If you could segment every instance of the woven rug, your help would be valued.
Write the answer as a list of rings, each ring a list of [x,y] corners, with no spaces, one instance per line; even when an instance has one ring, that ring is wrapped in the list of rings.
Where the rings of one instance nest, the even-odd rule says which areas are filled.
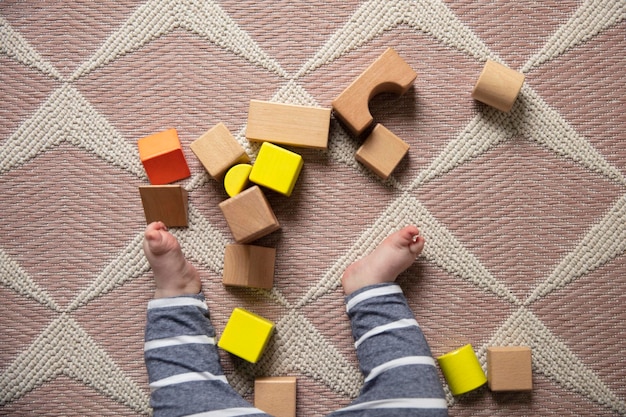
[[[436,357],[471,342],[484,368],[488,345],[524,345],[532,347],[534,388],[530,393],[492,393],[486,387],[459,398],[448,394],[451,416],[626,416],[626,4],[623,0],[571,1],[260,1],[126,0],[113,2],[1,1],[0,11],[0,416],[133,416],[150,414],[149,393],[143,359],[144,311],[155,287],[141,248],[145,219],[137,186],[149,184],[137,152],[137,139],[170,128],[177,128],[193,176],[180,182],[189,192],[190,227],[173,229],[187,256],[200,269],[213,320],[219,335],[234,307],[244,307],[276,322],[276,331],[261,361],[254,366],[221,352],[228,380],[250,400],[255,376],[292,375],[298,376],[298,416],[321,416],[352,401],[362,385],[339,280],[345,266],[372,250],[387,234],[407,224],[417,223],[428,242],[422,257],[398,278]],[[255,243],[278,249],[273,291],[226,288],[221,283],[224,247],[233,240],[218,204],[227,198],[222,185],[208,176],[188,145],[220,121],[225,124],[254,160],[259,147],[244,138],[250,99],[325,107],[388,47],[393,47],[419,75],[406,95],[380,94],[369,103],[373,116],[412,147],[391,178],[384,182],[356,161],[353,154],[363,139],[353,137],[332,117],[328,151],[289,148],[304,157],[304,167],[291,197],[265,192],[282,228]],[[506,114],[471,99],[471,91],[487,58],[526,74],[525,84],[512,111]]]

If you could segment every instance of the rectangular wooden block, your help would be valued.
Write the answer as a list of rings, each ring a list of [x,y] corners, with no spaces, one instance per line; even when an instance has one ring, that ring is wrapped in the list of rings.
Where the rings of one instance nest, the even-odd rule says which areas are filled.
[[[382,125],[377,123],[372,132],[357,151],[355,155],[356,159],[383,179],[387,179],[407,153],[410,146]]]
[[[226,325],[218,343],[219,347],[239,357],[252,363],[256,363],[262,355],[274,330],[274,323],[262,317],[242,308],[235,308],[232,313]]]
[[[296,398],[297,378],[293,377],[267,377],[265,378],[257,378],[255,382],[254,403],[255,407],[275,417],[296,417]]]
[[[273,287],[275,263],[276,249],[272,248],[251,245],[229,244],[225,249],[223,275],[223,285],[270,289]]]
[[[219,123],[190,144],[191,149],[201,162],[211,177],[215,179],[220,179],[226,172],[231,167],[237,164],[250,162],[250,158],[240,144],[232,135],[228,128],[223,123]]]
[[[493,391],[527,391],[532,390],[532,360],[530,347],[522,346],[509,346],[505,347],[487,347],[488,386]]]
[[[188,227],[188,193],[181,185],[155,185],[153,186],[140,186],[139,190],[146,218],[147,224],[157,221],[161,221],[168,227]]]
[[[252,141],[270,142],[278,144],[319,149],[327,149],[330,124],[331,109],[275,103],[255,100],[251,100],[249,110],[246,134],[247,138]]]
[[[248,243],[260,238],[280,229],[280,225],[273,211],[261,189],[257,185],[245,190],[239,194],[226,200],[219,204],[233,236],[234,240],[238,243]]]
[[[166,184],[186,178],[191,175],[176,129],[169,129],[140,139],[139,138],[138,143],[139,156],[151,184],[156,185],[161,185]]]

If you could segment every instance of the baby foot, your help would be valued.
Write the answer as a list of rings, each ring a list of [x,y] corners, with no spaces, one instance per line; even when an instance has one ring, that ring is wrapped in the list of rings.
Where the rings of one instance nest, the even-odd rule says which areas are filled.
[[[399,274],[411,266],[424,247],[425,239],[419,235],[419,230],[414,226],[408,226],[390,235],[372,252],[365,257],[351,264],[345,271],[342,277],[342,284],[345,294],[348,295],[359,289],[369,285],[395,281]]]
[[[181,295],[198,294],[201,289],[201,281],[197,269],[186,260],[177,239],[170,233],[162,222],[153,222],[146,227],[143,247],[145,255],[153,271],[156,285],[155,298],[171,297]]]

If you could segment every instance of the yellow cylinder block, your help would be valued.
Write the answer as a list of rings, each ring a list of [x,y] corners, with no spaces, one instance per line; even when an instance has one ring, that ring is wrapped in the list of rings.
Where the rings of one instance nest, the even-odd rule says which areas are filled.
[[[240,193],[247,186],[249,177],[252,167],[250,164],[237,164],[230,169],[226,174],[224,178],[224,183],[225,189],[227,193],[230,197],[233,197]]]
[[[478,388],[486,383],[487,379],[475,353],[471,344],[468,344],[462,347],[437,358],[439,365],[453,395],[460,395]]]

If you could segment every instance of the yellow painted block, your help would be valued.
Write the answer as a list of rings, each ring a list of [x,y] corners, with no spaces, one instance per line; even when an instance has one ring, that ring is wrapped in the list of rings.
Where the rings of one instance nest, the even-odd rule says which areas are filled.
[[[256,363],[260,358],[273,332],[274,327],[274,323],[264,318],[242,308],[235,308],[232,313],[230,318],[218,343],[218,347],[239,357],[252,363]]]
[[[300,155],[268,142],[264,142],[261,147],[259,153],[250,173],[249,180],[255,183],[288,196],[290,196],[303,166],[303,159]]]
[[[224,183],[225,189],[227,193],[231,198],[237,195],[243,191],[246,187],[249,182],[249,176],[252,169],[252,165],[248,164],[238,164],[231,168],[226,174],[224,179]]]
[[[473,349],[472,344],[467,345],[439,357],[437,359],[443,374],[453,395],[460,395],[479,388],[487,382],[487,378]]]

